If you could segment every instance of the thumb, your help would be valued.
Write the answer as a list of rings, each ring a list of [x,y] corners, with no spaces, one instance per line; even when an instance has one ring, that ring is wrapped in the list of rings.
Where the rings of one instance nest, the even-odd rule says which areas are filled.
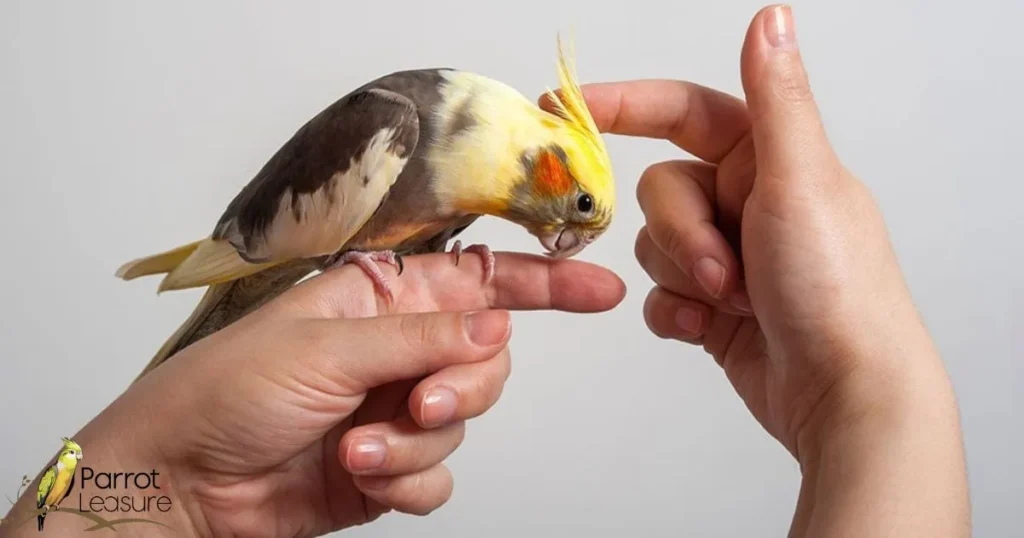
[[[779,5],[762,9],[754,18],[748,30],[742,52],[741,71],[743,85],[751,118],[752,133],[759,172],[787,181],[798,181],[809,176],[816,177],[815,170],[820,170],[832,162],[833,155],[824,130],[797,44],[792,10],[789,6]]]
[[[407,314],[355,319],[307,320],[310,340],[317,343],[313,367],[340,386],[358,393],[392,382],[422,377],[451,365],[483,361],[492,358],[504,348],[510,336],[510,313],[503,310],[486,310],[477,312],[444,312]]]

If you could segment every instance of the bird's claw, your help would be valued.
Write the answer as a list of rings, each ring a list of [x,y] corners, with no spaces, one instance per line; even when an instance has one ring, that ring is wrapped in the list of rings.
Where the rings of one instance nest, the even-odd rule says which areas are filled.
[[[348,264],[353,264],[359,267],[370,279],[377,290],[392,303],[394,299],[394,294],[390,284],[380,268],[378,262],[386,263],[397,268],[397,274],[401,275],[404,270],[403,258],[392,251],[377,251],[373,252],[349,251],[335,257],[328,264],[326,270],[332,270]]]
[[[461,258],[462,253],[476,253],[481,256],[484,266],[484,283],[489,283],[493,278],[495,270],[495,257],[492,251],[485,244],[474,244],[463,249],[460,240],[456,240],[453,245],[451,252],[454,256],[455,261],[455,265],[458,265]]]

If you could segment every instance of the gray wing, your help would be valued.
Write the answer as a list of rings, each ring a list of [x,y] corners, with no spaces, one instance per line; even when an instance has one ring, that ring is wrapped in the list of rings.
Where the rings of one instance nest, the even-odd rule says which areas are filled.
[[[322,256],[336,253],[377,210],[417,146],[420,128],[416,105],[401,94],[378,88],[359,89],[337,101],[305,124],[272,157],[245,188],[232,200],[214,230],[213,239],[228,241],[247,262],[256,263]]]

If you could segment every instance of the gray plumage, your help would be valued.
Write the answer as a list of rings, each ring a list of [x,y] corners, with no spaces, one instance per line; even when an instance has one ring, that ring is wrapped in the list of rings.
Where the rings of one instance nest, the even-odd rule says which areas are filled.
[[[352,181],[350,167],[365,155],[371,139],[383,131],[393,131],[385,142],[388,153],[406,161],[394,182],[372,212],[338,252],[303,252],[302,258],[224,283],[212,284],[194,312],[145,367],[140,377],[188,346],[247,315],[346,251],[376,250],[376,242],[391,230],[409,227],[419,231],[386,247],[401,256],[446,250],[448,243],[477,219],[479,215],[457,215],[438,219],[438,201],[427,186],[432,173],[425,155],[432,142],[470,128],[474,121],[466,110],[457,111],[445,133],[439,132],[433,115],[442,102],[443,69],[426,69],[396,72],[367,83],[334,102],[298,129],[229,204],[214,229],[211,239],[228,241],[246,262],[259,263],[279,256],[282,249],[293,248],[292,238],[273,235],[284,219],[294,220],[285,224],[300,227],[310,216],[310,199],[322,204],[338,203],[339,191],[348,187],[337,183],[338,179]],[[369,176],[359,178],[364,188],[370,181]]]

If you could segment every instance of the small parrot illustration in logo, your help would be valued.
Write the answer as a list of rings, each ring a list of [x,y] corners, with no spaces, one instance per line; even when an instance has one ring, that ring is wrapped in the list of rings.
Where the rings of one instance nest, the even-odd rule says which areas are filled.
[[[37,508],[41,508],[45,511],[37,516],[39,532],[43,530],[44,520],[49,510],[58,508],[60,504],[70,493],[74,486],[75,472],[78,462],[82,460],[83,454],[81,447],[74,441],[68,438],[61,438],[64,445],[54,464],[46,470],[39,483],[37,495]]]

